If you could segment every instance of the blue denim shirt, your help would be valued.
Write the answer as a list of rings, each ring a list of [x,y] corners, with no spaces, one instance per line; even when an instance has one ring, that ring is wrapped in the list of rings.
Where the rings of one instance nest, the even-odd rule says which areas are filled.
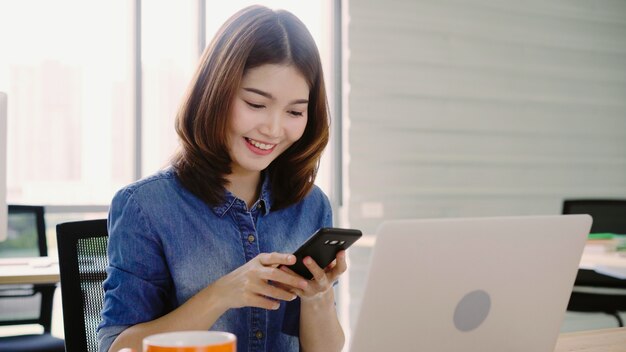
[[[105,296],[98,336],[100,351],[107,351],[116,337],[129,326],[155,319],[175,309],[211,283],[241,266],[261,253],[268,252],[291,253],[319,228],[332,226],[332,214],[328,199],[317,186],[301,201],[287,208],[272,211],[271,189],[266,176],[257,202],[249,209],[244,202],[226,190],[225,202],[212,208],[183,187],[173,169],[169,168],[121,189],[113,198],[109,215],[108,276],[104,284]],[[229,310],[216,321],[211,330],[228,331],[237,335],[237,351],[298,351],[300,303],[298,298],[291,302],[282,302],[277,311],[248,307]]]

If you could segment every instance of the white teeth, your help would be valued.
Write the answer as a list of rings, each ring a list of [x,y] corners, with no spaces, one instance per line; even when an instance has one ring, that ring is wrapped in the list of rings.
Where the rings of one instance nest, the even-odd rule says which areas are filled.
[[[246,138],[249,143],[260,149],[267,150],[268,150],[274,147],[274,145],[267,144],[261,143],[251,139],[247,138]]]

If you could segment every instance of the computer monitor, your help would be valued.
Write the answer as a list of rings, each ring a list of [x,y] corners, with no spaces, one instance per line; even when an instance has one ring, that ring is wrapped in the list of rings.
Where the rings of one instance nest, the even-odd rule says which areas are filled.
[[[5,239],[7,235],[7,167],[7,94],[0,91],[0,241]]]

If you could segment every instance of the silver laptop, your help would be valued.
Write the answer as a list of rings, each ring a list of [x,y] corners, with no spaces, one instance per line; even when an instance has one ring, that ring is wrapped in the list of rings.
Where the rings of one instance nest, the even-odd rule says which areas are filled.
[[[491,352],[499,351],[550,352],[554,350],[579,263],[592,220],[589,215],[559,215],[516,217],[420,220],[402,220],[383,223],[379,229],[371,260],[366,286],[351,344],[351,352],[407,351],[447,351]]]

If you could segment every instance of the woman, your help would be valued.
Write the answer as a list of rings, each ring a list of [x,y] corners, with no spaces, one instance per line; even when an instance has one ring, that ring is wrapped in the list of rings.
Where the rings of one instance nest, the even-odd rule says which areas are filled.
[[[98,332],[101,351],[117,351],[128,346],[140,352],[144,336],[167,331],[212,329],[233,332],[237,337],[239,351],[340,351],[345,337],[336,315],[332,285],[346,269],[345,253],[340,251],[334,263],[322,269],[308,257],[303,261],[315,278],[309,282],[287,268],[296,262],[292,252],[319,228],[332,226],[332,215],[328,199],[313,183],[321,154],[328,140],[328,115],[325,89],[318,51],[310,34],[302,23],[291,13],[252,5],[238,12],[223,25],[205,52],[177,117],[176,128],[182,147],[170,167],[120,190],[112,201],[109,217],[109,264],[101,326]]]

